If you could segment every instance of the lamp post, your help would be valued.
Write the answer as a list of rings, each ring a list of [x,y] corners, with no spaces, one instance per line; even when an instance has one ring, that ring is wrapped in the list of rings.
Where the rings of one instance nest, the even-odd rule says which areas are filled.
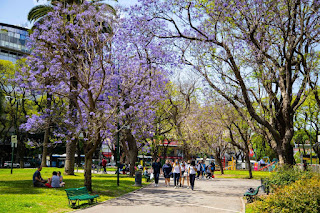
[[[14,152],[14,148],[17,147],[17,126],[18,110],[18,100],[14,97],[9,96],[5,96],[5,98],[9,98],[10,100],[10,104],[11,102],[11,98],[14,98],[16,102],[16,111],[14,117],[13,115],[14,122],[14,126],[15,132],[14,130],[14,135],[11,136],[12,155],[11,156],[11,175],[13,172],[13,166]]]
[[[116,159],[117,165],[117,186],[119,186],[119,175],[120,171],[119,171],[120,155],[119,157],[120,153],[120,148],[119,144],[120,136],[120,126],[119,121],[120,107],[118,103],[117,116],[118,114],[117,123],[117,146],[116,151],[117,155]],[[120,87],[118,83],[118,95],[119,93]]]
[[[120,99],[117,107],[117,141],[116,154],[117,172],[117,186],[119,186],[119,177],[120,173],[119,169],[120,165],[120,147],[119,143],[120,139],[120,126],[119,122],[120,108]],[[117,87],[118,97],[120,98],[120,76],[119,67],[119,63],[116,65],[118,65],[117,69],[118,73],[118,83]]]

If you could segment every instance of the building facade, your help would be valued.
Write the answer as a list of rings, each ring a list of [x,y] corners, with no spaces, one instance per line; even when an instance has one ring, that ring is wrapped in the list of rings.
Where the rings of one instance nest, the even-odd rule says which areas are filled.
[[[13,62],[14,63],[19,59],[23,57],[29,53],[29,51],[26,45],[28,41],[29,38],[28,33],[28,29],[26,28],[21,27],[7,24],[3,23],[0,23],[0,59],[3,60],[8,60]]]

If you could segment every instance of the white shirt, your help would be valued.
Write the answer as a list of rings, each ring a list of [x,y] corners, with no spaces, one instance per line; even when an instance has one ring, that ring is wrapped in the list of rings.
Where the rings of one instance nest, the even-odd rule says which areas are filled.
[[[196,165],[197,171],[200,171],[201,167],[201,165],[199,164]]]
[[[173,169],[174,167],[173,172],[174,173],[180,173],[180,165],[174,165]]]
[[[185,171],[186,166],[185,168],[185,166],[181,166],[181,172]]]
[[[190,172],[190,174],[196,174],[196,172],[194,166],[189,165],[191,166],[189,166]]]
[[[189,170],[190,165],[189,164],[185,164],[185,170],[188,174]]]

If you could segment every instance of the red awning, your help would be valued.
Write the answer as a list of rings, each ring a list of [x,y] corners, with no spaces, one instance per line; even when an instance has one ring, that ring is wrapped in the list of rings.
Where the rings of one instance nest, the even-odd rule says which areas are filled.
[[[104,157],[111,158],[112,154],[112,152],[102,152],[102,154]]]

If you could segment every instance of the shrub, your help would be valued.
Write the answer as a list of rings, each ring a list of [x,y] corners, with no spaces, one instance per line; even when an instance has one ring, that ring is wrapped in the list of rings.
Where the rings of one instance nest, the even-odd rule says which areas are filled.
[[[320,176],[315,176],[310,179],[308,179],[305,177],[291,184],[278,189],[275,193],[265,197],[261,197],[261,200],[248,205],[252,212],[267,212],[276,213],[281,212],[286,213],[293,212],[316,213],[320,212]]]
[[[283,186],[288,185],[294,182],[303,178],[311,178],[313,175],[313,173],[308,171],[303,171],[297,167],[282,166],[284,167],[280,167],[277,172],[272,174],[268,179],[267,177],[267,184],[272,187],[270,188],[276,189]]]

